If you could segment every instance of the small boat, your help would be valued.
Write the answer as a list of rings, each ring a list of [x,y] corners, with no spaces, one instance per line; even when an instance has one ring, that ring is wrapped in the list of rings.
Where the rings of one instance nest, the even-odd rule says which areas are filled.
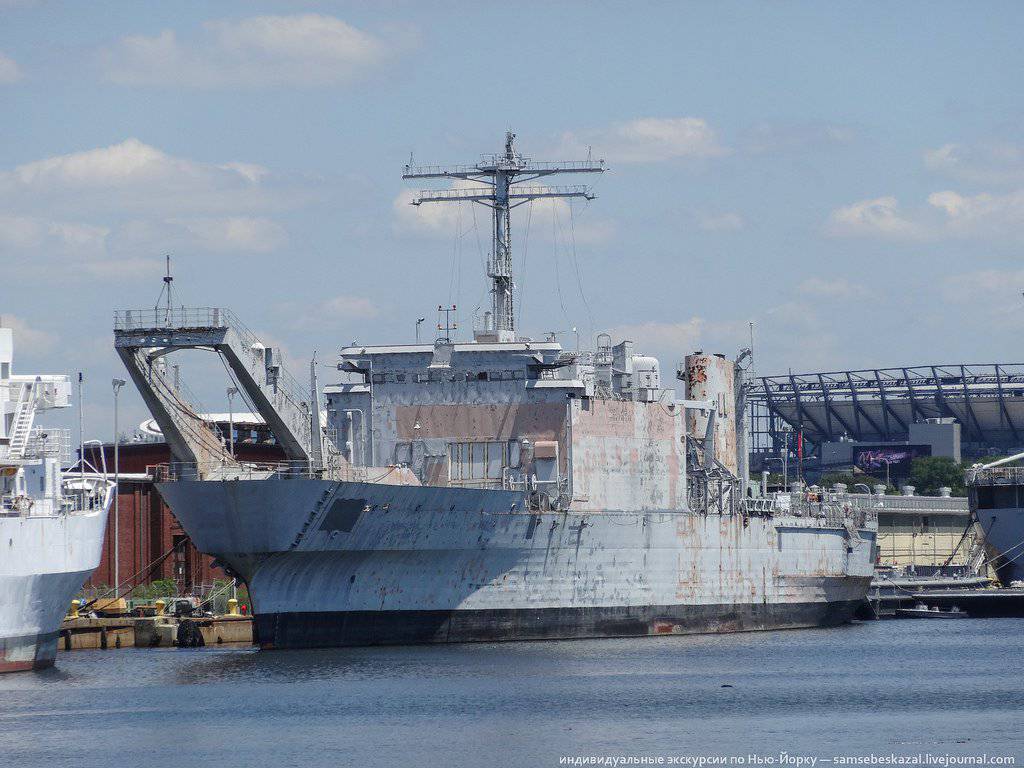
[[[918,603],[912,608],[898,608],[895,613],[897,618],[949,619],[969,618],[969,614],[954,606],[947,610],[942,610],[936,606],[929,607],[922,603]]]

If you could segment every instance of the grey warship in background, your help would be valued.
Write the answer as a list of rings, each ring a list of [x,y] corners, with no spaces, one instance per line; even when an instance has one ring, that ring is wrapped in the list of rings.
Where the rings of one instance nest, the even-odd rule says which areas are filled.
[[[603,162],[538,163],[518,154],[509,133],[503,153],[483,157],[476,165],[405,169],[404,178],[464,180],[475,186],[422,192],[414,204],[471,201],[493,209],[492,310],[469,342],[443,335],[434,344],[350,346],[342,350],[338,367],[345,379],[320,391],[312,368],[310,387],[301,386],[284,371],[277,351],[265,345],[225,309],[173,309],[117,311],[114,344],[171,447],[175,462],[160,468],[159,490],[196,545],[248,584],[261,647],[274,648],[654,635],[823,626],[847,622],[866,595],[872,573],[876,525],[875,513],[842,495],[758,494],[738,476],[734,363],[717,355],[691,354],[680,369],[687,400],[662,385],[658,361],[601,334],[594,352],[569,352],[552,340],[536,341],[518,335],[514,326],[509,211],[522,202],[548,197],[593,197],[587,187],[541,187],[530,182],[555,173],[600,173]],[[245,398],[273,430],[289,460],[275,465],[239,463],[167,374],[166,355],[197,347],[220,354]]]
[[[966,472],[966,481],[969,505],[971,512],[984,534],[993,564],[1000,581],[1005,585],[1019,587],[1024,585],[1024,468],[1018,464],[1024,457],[1024,453],[1019,453],[985,464],[975,465]]]

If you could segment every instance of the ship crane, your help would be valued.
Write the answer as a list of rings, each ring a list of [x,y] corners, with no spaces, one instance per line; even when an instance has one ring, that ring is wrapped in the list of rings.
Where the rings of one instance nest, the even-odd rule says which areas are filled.
[[[493,218],[492,252],[487,275],[492,281],[494,328],[498,342],[515,342],[513,265],[512,261],[510,210],[524,203],[546,198],[582,198],[590,201],[596,197],[591,188],[584,185],[560,186],[532,185],[528,183],[543,177],[566,173],[601,173],[607,169],[603,160],[551,162],[536,162],[516,151],[514,146],[515,134],[510,131],[506,133],[504,153],[484,155],[476,165],[431,166],[414,166],[410,163],[404,167],[403,179],[450,179],[471,182],[477,186],[421,191],[411,204],[417,206],[427,203],[473,202],[492,208]]]

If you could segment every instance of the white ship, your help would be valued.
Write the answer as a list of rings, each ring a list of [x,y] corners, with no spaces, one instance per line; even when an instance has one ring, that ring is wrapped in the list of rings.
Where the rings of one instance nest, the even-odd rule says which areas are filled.
[[[34,423],[38,411],[70,407],[70,382],[66,375],[13,375],[13,330],[0,327],[0,672],[46,668],[54,663],[61,621],[73,596],[99,563],[108,511],[115,485],[96,473],[63,475],[61,467],[71,451],[68,431],[37,427]]]

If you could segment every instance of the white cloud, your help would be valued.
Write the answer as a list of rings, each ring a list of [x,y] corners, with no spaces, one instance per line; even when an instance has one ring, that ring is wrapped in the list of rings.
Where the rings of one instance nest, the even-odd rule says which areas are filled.
[[[0,244],[0,252],[35,262],[57,259],[75,262],[91,275],[110,275],[123,268],[126,274],[135,274],[142,268],[139,255],[169,251],[211,253],[237,252],[264,253],[278,250],[289,241],[283,225],[263,214],[299,204],[310,197],[310,189],[279,178],[261,165],[241,162],[209,163],[173,156],[134,138],[109,146],[45,158],[0,172]]]
[[[113,256],[124,257],[144,252],[163,251],[218,253],[265,253],[275,251],[288,242],[287,231],[279,224],[267,218],[240,216],[229,217],[163,218],[134,219],[121,223],[113,229],[108,237],[108,249]]]
[[[61,221],[52,221],[34,216],[4,215],[0,214],[0,253],[14,253],[42,249],[85,256],[90,256],[103,251],[110,230],[105,227],[81,223]]]
[[[949,143],[935,149],[927,150],[924,155],[924,164],[930,170],[965,182],[989,185],[1020,184],[1024,182],[1024,147],[1008,142],[990,142],[971,146]]]
[[[943,212],[946,216],[945,229],[949,235],[959,237],[979,237],[989,239],[1024,239],[1024,191],[1017,191],[1004,195],[997,195],[985,193],[967,196],[951,191],[935,192],[928,197],[929,204]]]
[[[14,315],[2,314],[0,318],[0,326],[13,329],[15,357],[15,363],[21,357],[33,357],[52,350],[56,344],[57,338],[55,334],[36,328],[23,318]]]
[[[624,324],[608,330],[613,339],[627,339],[635,342],[635,348],[638,352],[656,356],[666,366],[674,364],[691,352],[701,347],[701,341],[705,328],[705,321],[699,317],[692,317],[688,320],[677,322],[658,322],[654,321],[636,324]]]
[[[0,85],[18,82],[22,77],[22,73],[16,61],[0,52]]]
[[[586,153],[591,146],[595,156],[607,159],[610,163],[623,162],[645,163],[690,158],[708,158],[725,154],[729,151],[721,145],[715,132],[705,119],[694,117],[662,118],[648,117],[617,123],[607,127],[563,134],[563,151],[578,154]]]
[[[956,311],[959,322],[976,327],[983,336],[989,337],[1007,329],[1018,331],[1024,327],[1024,269],[985,269],[948,276],[942,282],[941,293],[947,304],[962,305]]]
[[[319,313],[332,318],[346,319],[359,317],[366,318],[379,316],[379,309],[371,300],[365,297],[346,295],[340,295],[322,302],[319,306]]]
[[[697,214],[697,223],[699,228],[705,231],[714,232],[719,232],[736,231],[744,228],[746,222],[741,215],[735,212],[710,213],[704,212]]]
[[[136,275],[152,269],[153,260],[140,258],[138,254],[172,251],[180,253],[265,253],[277,250],[287,243],[288,235],[282,226],[269,219],[245,217],[128,220],[108,227],[79,222],[51,221],[40,217],[0,215],[0,256],[8,256],[27,266],[54,262],[73,263],[90,275],[102,277]]]
[[[860,201],[834,210],[830,215],[825,226],[825,232],[832,236],[864,236],[897,239],[921,239],[926,234],[919,224],[906,217],[900,209],[897,199],[893,195]]]
[[[405,44],[399,40],[385,40],[363,31],[335,17],[311,13],[286,16],[260,16],[237,20],[206,21],[197,40],[181,40],[174,30],[165,30],[154,36],[137,35],[123,38],[116,46],[103,52],[101,58],[107,77],[114,82],[126,85],[180,86],[213,89],[221,88],[312,87],[344,84],[370,72],[401,51]]]
[[[1024,269],[980,269],[976,271],[950,275],[946,278],[944,286],[946,298],[956,301],[973,302],[991,298],[996,295],[1012,296],[1016,302],[1021,302],[1021,292],[1024,288]]]
[[[278,207],[287,201],[288,190],[264,168],[256,165],[233,162],[216,164],[175,157],[133,138],[114,145],[51,157],[27,163],[0,174],[0,203],[9,203],[10,207],[42,201],[50,208],[56,205],[70,208],[79,214],[84,210],[148,210],[165,214],[191,211],[205,214],[243,209]]]
[[[856,299],[860,300],[870,296],[870,291],[864,286],[852,283],[844,278],[823,278],[811,277],[802,281],[797,287],[798,292],[806,296],[838,300],[845,299]]]
[[[286,230],[276,222],[265,218],[238,217],[204,218],[189,220],[173,220],[172,223],[182,225],[195,240],[197,246],[203,249],[213,251],[225,251],[268,252],[277,250],[287,242],[288,238]]]
[[[965,195],[949,190],[931,193],[927,199],[928,205],[910,212],[903,212],[894,196],[862,201],[833,211],[825,225],[825,233],[834,236],[866,236],[886,239],[909,240],[970,239],[1016,242],[1024,239],[1024,190],[1001,195],[988,193]]]
[[[337,326],[343,323],[355,323],[358,327],[358,321],[375,318],[380,315],[380,308],[375,302],[366,297],[347,294],[341,294],[315,302],[300,302],[288,301],[280,303],[276,308],[290,328],[303,330],[314,329],[321,329],[326,325]]]

